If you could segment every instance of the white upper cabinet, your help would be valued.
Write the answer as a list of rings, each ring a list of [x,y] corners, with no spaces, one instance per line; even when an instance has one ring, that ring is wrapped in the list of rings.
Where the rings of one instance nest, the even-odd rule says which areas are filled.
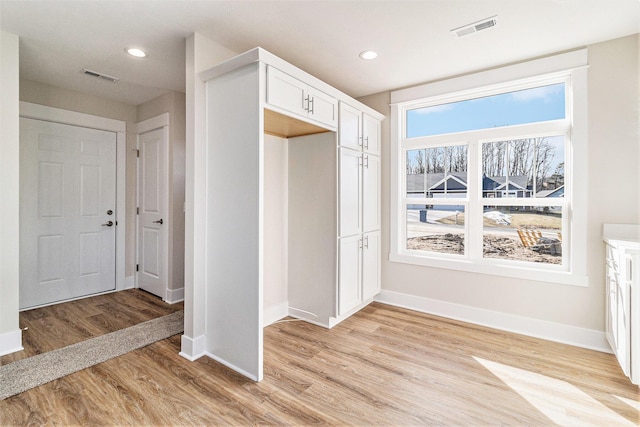
[[[360,150],[362,146],[361,121],[362,113],[358,110],[344,103],[340,103],[339,137],[339,142],[340,146],[356,150]]]
[[[340,106],[339,129],[339,143],[341,146],[357,150],[361,150],[366,153],[376,155],[380,155],[381,148],[380,143],[380,120],[365,113],[341,101]]]
[[[365,113],[362,114],[363,132],[363,150],[367,153],[377,155],[379,156],[381,152],[381,124],[379,120]]]
[[[335,128],[338,122],[337,112],[338,106],[338,100],[271,66],[267,66],[267,97],[266,101],[269,105],[297,115],[306,119],[311,119],[329,126]]]

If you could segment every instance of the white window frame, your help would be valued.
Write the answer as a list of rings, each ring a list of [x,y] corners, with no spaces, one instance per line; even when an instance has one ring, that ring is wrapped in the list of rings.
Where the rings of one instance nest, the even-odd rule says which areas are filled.
[[[391,92],[391,168],[390,261],[433,267],[579,286],[588,286],[586,262],[587,149],[587,49],[571,52],[456,78]],[[563,207],[563,265],[554,265],[485,258],[476,251],[463,256],[406,250],[406,150],[453,145],[468,145],[468,186],[467,197],[463,199],[439,199],[437,204],[464,205],[469,220],[465,221],[465,247],[469,249],[471,243],[482,241],[483,228],[476,218],[481,217],[477,211],[485,204],[510,206],[527,205],[526,199],[500,198],[482,198],[480,185],[482,172],[479,167],[481,143],[511,139],[558,135],[565,136],[565,182],[567,186],[564,198],[538,199],[536,203]],[[523,89],[527,86],[541,86],[564,81],[567,86],[566,118],[561,120],[478,130],[433,136],[406,138],[406,110]],[[422,198],[410,198],[410,204],[422,204]]]

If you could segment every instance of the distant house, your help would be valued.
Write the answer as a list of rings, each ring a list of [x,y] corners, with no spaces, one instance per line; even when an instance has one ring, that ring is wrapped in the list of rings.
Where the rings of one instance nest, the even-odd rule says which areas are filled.
[[[528,185],[528,176],[511,176],[507,177],[503,176],[495,176],[493,177],[483,176],[483,197],[496,198],[508,197],[509,198],[516,197],[520,198],[533,196],[533,190]]]
[[[452,173],[407,174],[406,184],[408,197],[425,198],[459,198],[466,197],[467,189],[467,172],[450,172]],[[515,197],[533,197],[533,191],[528,185],[528,176],[492,176],[494,177],[484,176],[482,183],[483,197],[492,198]]]

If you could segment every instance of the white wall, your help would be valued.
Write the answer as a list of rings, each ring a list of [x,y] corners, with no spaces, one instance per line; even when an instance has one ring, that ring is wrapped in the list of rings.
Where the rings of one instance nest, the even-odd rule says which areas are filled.
[[[4,32],[0,32],[0,198],[2,202],[0,212],[0,355],[10,353],[21,349],[21,334],[18,315],[19,297],[19,171],[18,163],[19,153],[19,40],[17,36]]]
[[[589,287],[580,287],[530,281],[525,278],[517,279],[389,262],[390,150],[390,120],[383,121],[382,183],[383,227],[382,299],[390,299],[428,311],[507,329],[595,348],[606,349],[604,337],[605,318],[604,248],[601,238],[602,223],[640,223],[640,160],[638,103],[639,55],[639,34],[589,46],[588,95],[589,124],[588,131],[588,183],[587,242]],[[364,103],[389,116],[389,92],[359,99]]]
[[[205,348],[204,336],[205,328],[205,274],[206,270],[205,249],[206,199],[204,195],[206,191],[206,132],[205,109],[205,83],[198,77],[199,73],[237,54],[221,46],[199,34],[195,33],[186,39],[186,143],[185,162],[186,166],[185,185],[186,190],[185,195],[186,208],[185,219],[185,327],[182,343],[181,355],[190,359],[194,359],[204,354]]]
[[[287,242],[287,230],[288,218],[287,214],[288,198],[288,139],[265,134],[264,142],[264,274],[263,302],[264,326],[280,319],[288,314]]]

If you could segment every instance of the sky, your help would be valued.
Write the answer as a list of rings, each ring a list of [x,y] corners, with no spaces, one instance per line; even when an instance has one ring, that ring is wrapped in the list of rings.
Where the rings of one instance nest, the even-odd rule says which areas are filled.
[[[426,136],[513,125],[561,119],[565,118],[565,106],[564,83],[559,83],[519,91],[417,109],[407,111],[407,138]]]

